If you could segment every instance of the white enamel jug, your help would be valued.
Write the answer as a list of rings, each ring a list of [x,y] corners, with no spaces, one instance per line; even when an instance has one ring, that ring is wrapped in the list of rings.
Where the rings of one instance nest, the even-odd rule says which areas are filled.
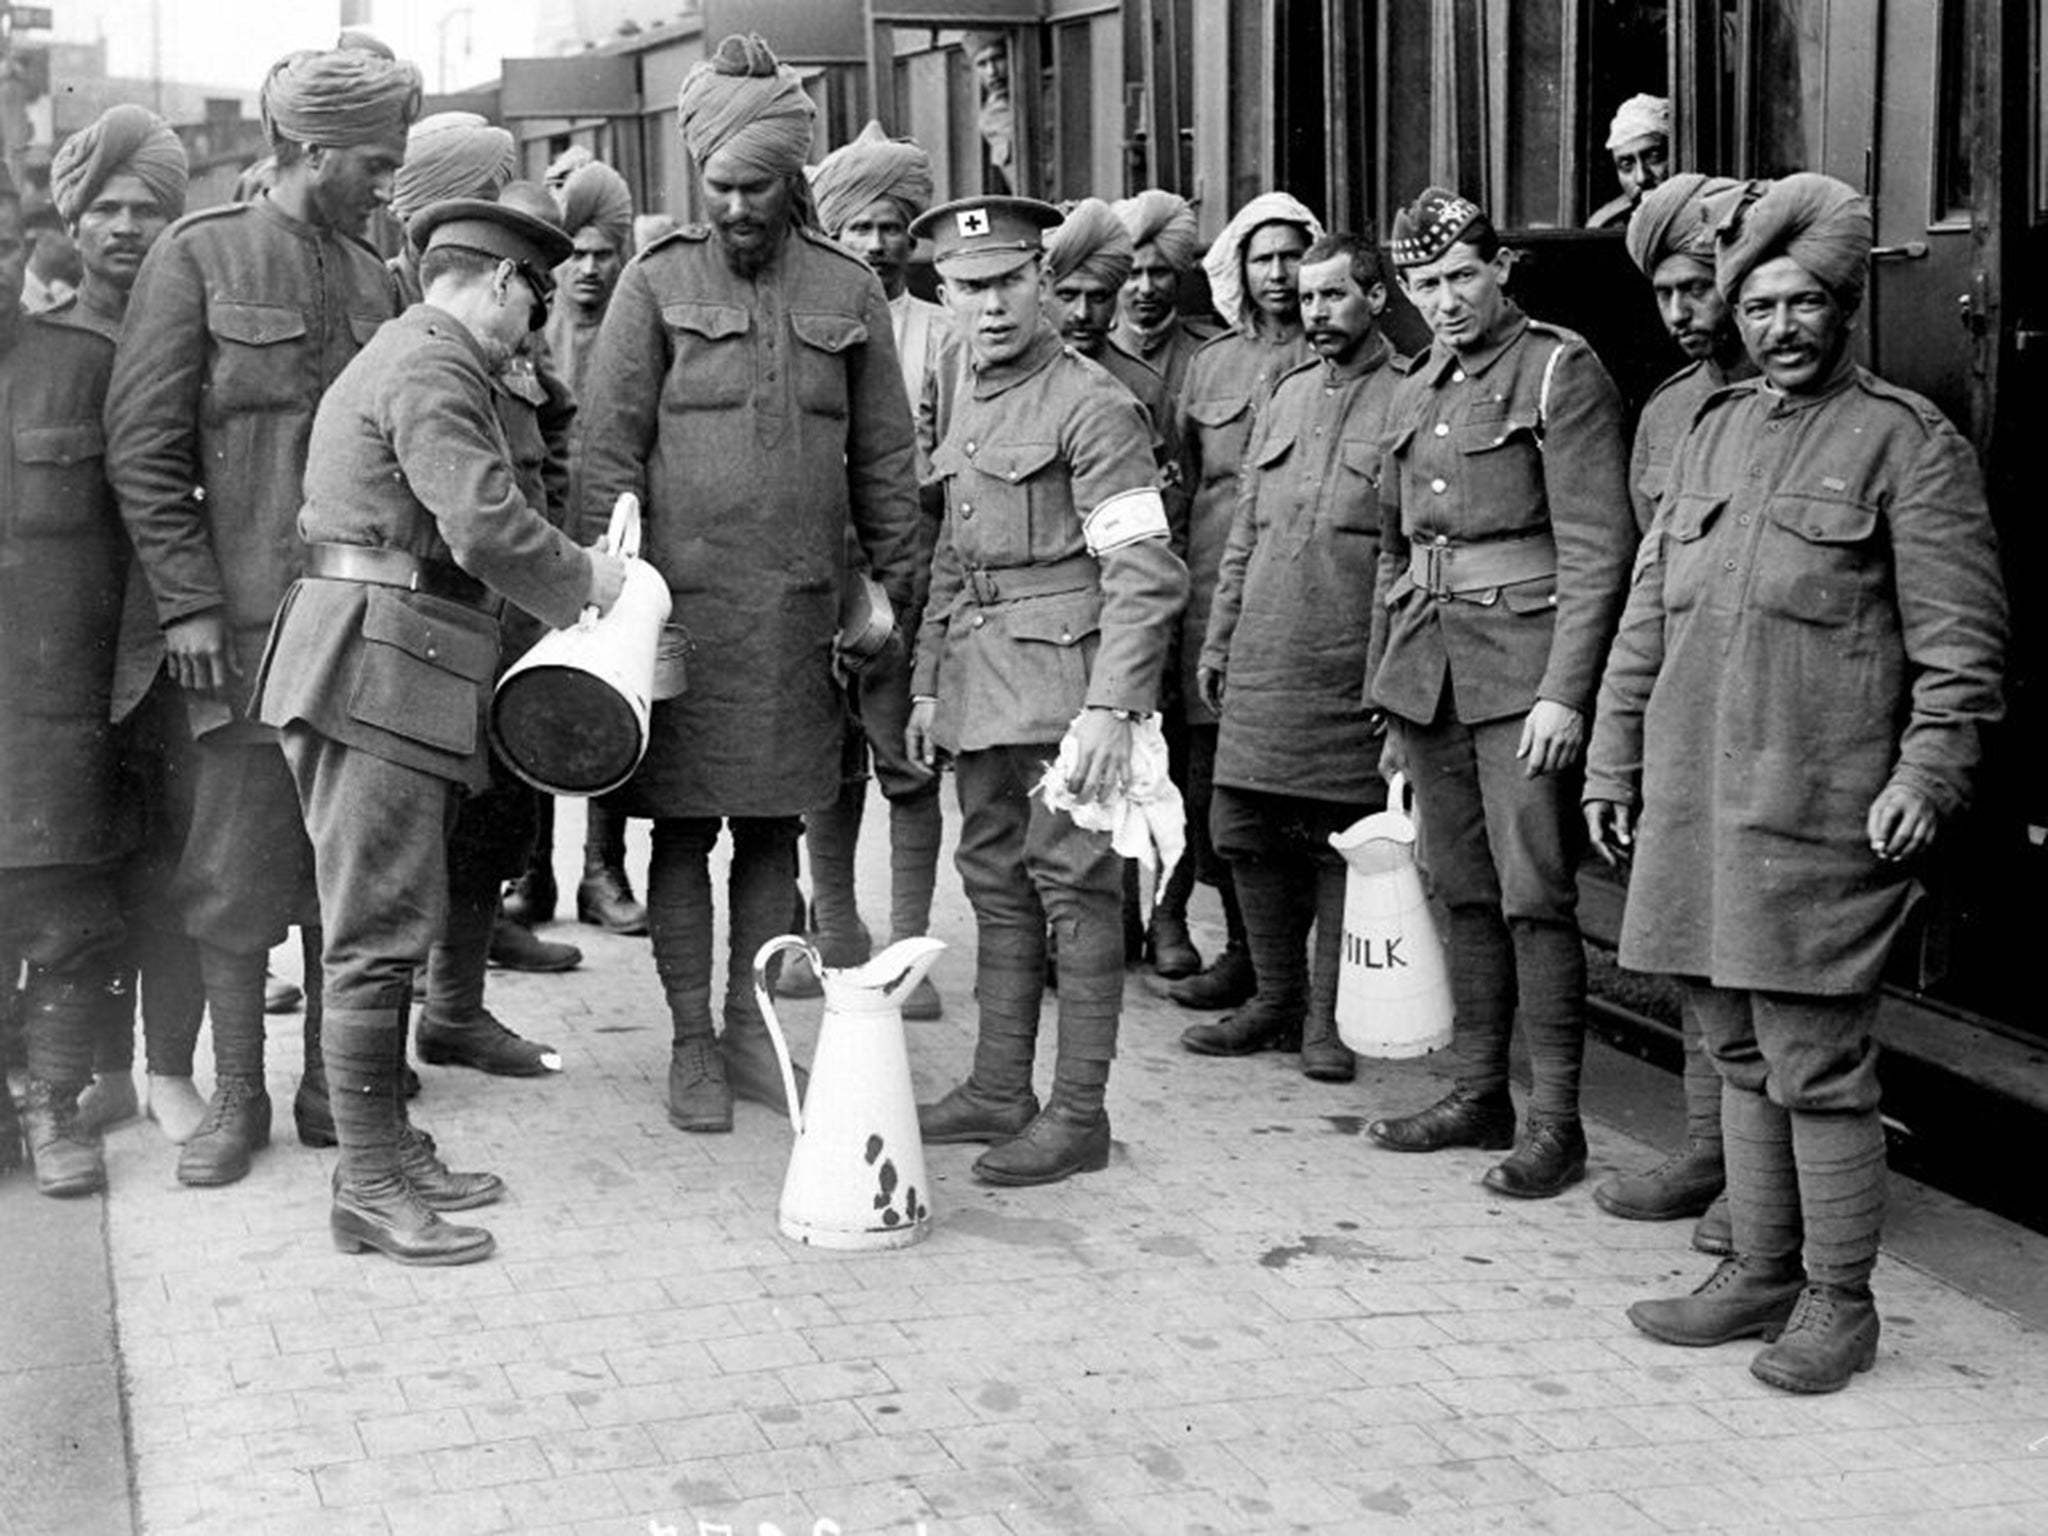
[[[1453,1012],[1445,957],[1425,895],[1415,857],[1416,826],[1407,806],[1412,800],[1404,776],[1396,774],[1388,786],[1388,808],[1365,817],[1328,839],[1348,864],[1341,959],[1336,1010],[1339,1035],[1353,1051],[1369,1057],[1399,1059],[1435,1051],[1451,1044]]]

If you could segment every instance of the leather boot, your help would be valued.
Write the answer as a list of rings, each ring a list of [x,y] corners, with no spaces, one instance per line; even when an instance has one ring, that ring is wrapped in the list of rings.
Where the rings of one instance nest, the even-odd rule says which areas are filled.
[[[1793,1393],[1816,1394],[1837,1391],[1849,1384],[1855,1374],[1873,1367],[1880,1335],[1880,1322],[1869,1288],[1809,1283],[1800,1294],[1778,1339],[1751,1360],[1751,1374],[1768,1384]]]
[[[529,929],[536,928],[553,920],[559,892],[550,868],[538,867],[530,869],[507,885],[501,899],[500,910],[507,921]],[[552,804],[544,797],[544,803]]]
[[[634,894],[624,869],[616,864],[588,863],[577,889],[577,910],[579,921],[622,935],[641,936],[647,933],[646,909]]]
[[[304,993],[302,988],[286,979],[274,976],[266,971],[264,978],[263,1011],[268,1015],[281,1015],[297,1011],[302,1005]]]
[[[1227,946],[1203,971],[1171,984],[1167,989],[1167,996],[1180,1007],[1199,1011],[1217,1011],[1236,1007],[1250,1000],[1257,988],[1250,957],[1242,945]]]
[[[239,1181],[248,1174],[255,1152],[269,1145],[272,1125],[272,1105],[261,1078],[227,1074],[218,1079],[204,1119],[192,1137],[182,1146],[175,1175],[184,1184],[203,1187],[221,1186]]]
[[[1516,1198],[1528,1199],[1549,1198],[1561,1193],[1583,1177],[1589,1151],[1580,1119],[1546,1115],[1532,1110],[1526,1115],[1523,1142],[1508,1158],[1485,1173],[1481,1183],[1494,1192]]]
[[[1707,1148],[1693,1143],[1645,1173],[1613,1176],[1594,1190],[1595,1203],[1608,1213],[1628,1220],[1665,1221],[1701,1215],[1719,1198],[1725,1184],[1725,1169],[1719,1142]]]
[[[971,1076],[936,1102],[917,1106],[921,1140],[928,1145],[1002,1142],[1023,1134],[1040,1113],[1040,1102],[1027,1085],[1021,1097],[998,1097],[984,1092]]]
[[[1078,1173],[1102,1171],[1108,1166],[1112,1131],[1106,1111],[1075,1111],[1055,1098],[1018,1134],[994,1146],[974,1162],[972,1172],[982,1182],[1007,1187],[1030,1186],[1060,1181]]]
[[[1343,937],[1343,910],[1347,871],[1341,863],[1326,865],[1318,861],[1312,949],[1309,956],[1308,999],[1300,1050],[1302,1074],[1313,1081],[1345,1083],[1355,1080],[1356,1057],[1339,1035],[1335,1016]]]
[[[1513,1146],[1515,1131],[1515,1110],[1506,1088],[1477,1094],[1461,1086],[1428,1108],[1406,1117],[1375,1120],[1366,1129],[1373,1142],[1392,1150],[1422,1153],[1453,1147],[1474,1147],[1484,1150],[1503,1150]]]
[[[140,1102],[132,1074],[126,1071],[114,1073],[96,1073],[93,1080],[79,1095],[77,1107],[80,1127],[87,1135],[96,1135],[136,1117],[140,1110]]]
[[[421,1016],[414,1035],[420,1059],[428,1064],[467,1067],[487,1074],[514,1077],[535,1077],[561,1071],[561,1056],[554,1046],[530,1041],[504,1026],[487,1008],[480,1008],[474,1016],[460,1020],[436,1018],[430,1012]]]
[[[668,1119],[677,1129],[692,1133],[724,1133],[732,1131],[734,1095],[727,1079],[725,1065],[707,1019],[701,1032],[677,1035],[673,1042],[668,1075]]]
[[[403,1264],[450,1265],[479,1261],[494,1252],[495,1243],[489,1231],[449,1224],[421,1199],[405,1172],[406,1142],[416,1135],[402,1116],[397,1066],[406,1024],[403,1007],[390,1009],[333,1009],[327,1016],[322,1044],[340,1148],[329,1227],[336,1247],[343,1252],[379,1251]]]
[[[1146,950],[1155,974],[1170,981],[1193,977],[1203,969],[1203,961],[1191,938],[1184,912],[1166,911],[1163,901],[1153,914],[1147,933]]]
[[[1776,1340],[1805,1288],[1805,1276],[1796,1262],[1730,1258],[1719,1264],[1710,1277],[1686,1297],[1638,1301],[1627,1309],[1628,1320],[1641,1331],[1668,1344],[1706,1348],[1749,1336]]]
[[[1032,1085],[1038,1028],[1043,1003],[1046,937],[1042,929],[1021,930],[998,923],[978,924],[975,991],[978,1019],[973,1065],[968,1078],[936,1102],[917,1106],[922,1139],[931,1144],[988,1143],[1020,1135],[1039,1113],[1040,1104]]]
[[[1180,1037],[1182,1046],[1191,1053],[1209,1056],[1242,1056],[1269,1050],[1290,1051],[1300,1048],[1302,1041],[1302,1022],[1299,1015],[1290,1018],[1261,1007],[1259,1000],[1255,998],[1246,1005],[1216,1021],[1190,1026]]]
[[[501,915],[494,926],[488,952],[488,964],[505,969],[530,973],[550,974],[568,971],[581,965],[583,957],[581,950],[574,945],[541,939],[528,927]]]
[[[1725,1192],[1701,1215],[1692,1232],[1691,1245],[1696,1251],[1715,1256],[1731,1256],[1735,1251],[1732,1219],[1729,1200]]]
[[[724,1067],[724,1075],[734,1097],[759,1104],[787,1118],[787,1093],[779,1059],[764,1022],[760,1018],[728,1015],[725,1029],[715,1045]],[[800,1106],[808,1085],[807,1068],[791,1061]]]
[[[77,1088],[55,1085],[33,1076],[27,1082],[20,1123],[40,1194],[60,1199],[99,1192],[105,1187],[105,1170],[100,1145],[78,1124],[76,1104]]]

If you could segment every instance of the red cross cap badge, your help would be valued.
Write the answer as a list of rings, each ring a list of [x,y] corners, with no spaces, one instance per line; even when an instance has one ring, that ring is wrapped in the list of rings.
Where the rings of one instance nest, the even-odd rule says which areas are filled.
[[[985,236],[989,233],[990,225],[986,209],[979,207],[960,210],[956,215],[957,234],[962,238],[971,238]]]

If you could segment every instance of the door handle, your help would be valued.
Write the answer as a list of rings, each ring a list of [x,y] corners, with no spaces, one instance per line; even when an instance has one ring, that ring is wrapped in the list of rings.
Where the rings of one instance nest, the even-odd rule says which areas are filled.
[[[1930,249],[1926,241],[1912,240],[1899,245],[1876,247],[1870,253],[1871,261],[1890,260],[1919,260],[1927,258]]]

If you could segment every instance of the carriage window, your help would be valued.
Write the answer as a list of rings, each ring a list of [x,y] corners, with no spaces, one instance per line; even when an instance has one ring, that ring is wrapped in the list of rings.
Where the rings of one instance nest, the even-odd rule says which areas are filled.
[[[1571,158],[1577,169],[1575,193],[1583,210],[1581,223],[1608,209],[1607,222],[1616,222],[1614,203],[1628,204],[1607,144],[1616,111],[1633,96],[1668,97],[1670,89],[1670,7],[1662,3],[1637,3],[1633,0],[1594,0],[1587,12],[1585,103],[1582,128]],[[1517,109],[1509,117],[1509,152],[1526,160],[1556,146],[1570,127],[1554,113]],[[1553,42],[1546,34],[1560,29],[1559,7],[1513,7],[1516,36],[1511,45],[1527,53],[1549,54],[1562,49],[1563,39]],[[1671,156],[1678,146],[1667,138],[1664,174],[1678,168]],[[1511,168],[1511,185],[1522,190]],[[1555,215],[1550,222],[1574,222]],[[1548,157],[1554,177],[1555,153]]]
[[[1762,0],[1754,14],[1753,54],[1754,66],[1755,174],[1775,178],[1799,170],[1822,169],[1826,65],[1827,0]]]
[[[1970,219],[1974,201],[1974,156],[1979,96],[1967,25],[1968,6],[1961,0],[1942,0],[1939,24],[1937,155],[1933,215],[1936,220]]]

